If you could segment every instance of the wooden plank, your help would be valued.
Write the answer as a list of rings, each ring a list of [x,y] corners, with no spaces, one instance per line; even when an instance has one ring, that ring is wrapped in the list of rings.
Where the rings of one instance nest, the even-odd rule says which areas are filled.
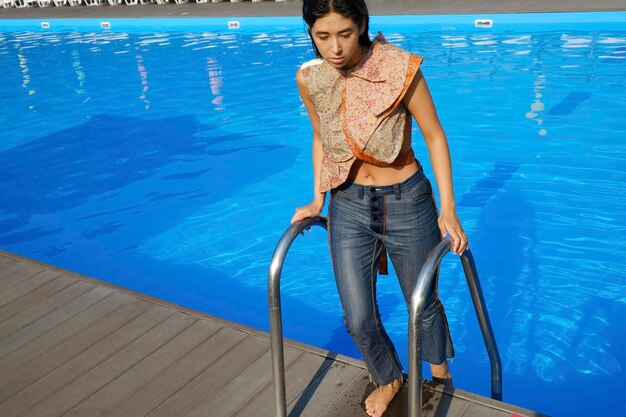
[[[0,308],[0,323],[30,308],[34,305],[48,298],[77,281],[75,280],[56,272],[50,271],[43,271],[40,275],[44,274],[52,276],[53,278],[50,282],[15,300],[1,307]]]
[[[319,376],[300,394],[292,400],[288,402],[288,412],[301,417],[317,417],[322,416],[324,412],[332,406],[337,399],[344,395],[354,382],[362,378],[367,378],[367,371],[362,368],[335,361],[327,371]],[[289,381],[287,385],[292,384]]]
[[[116,378],[166,343],[198,320],[182,313],[176,313],[129,345],[99,365],[77,378],[68,385],[64,386],[57,392],[21,415],[23,417],[52,417],[61,416],[85,399]]]
[[[316,380],[318,376],[326,374],[334,360],[310,353],[304,353],[295,360],[290,366],[286,367],[285,373],[286,383],[286,397],[288,405],[296,396],[301,394],[309,384]],[[233,416],[244,417],[271,416],[276,414],[275,407],[274,386],[271,379],[257,395],[245,404],[240,410],[233,414]]]
[[[211,365],[174,395],[149,414],[150,417],[163,417],[186,416],[211,395],[217,391],[261,356],[264,352],[267,353],[269,348],[269,341],[253,336],[247,336],[243,341]]]
[[[97,366],[152,330],[173,314],[172,310],[159,307],[153,307],[145,313],[134,319],[97,343],[61,365],[16,393],[11,393],[7,396],[4,392],[0,392],[4,399],[0,406],[0,416],[5,417],[12,417],[22,413],[48,397]],[[48,355],[44,355],[39,358],[47,359]],[[18,375],[22,373],[21,368]],[[43,361],[43,366],[47,363]]]
[[[67,415],[80,416],[89,415],[90,410],[97,410],[102,413],[110,410],[122,401],[130,396],[148,383],[165,369],[178,361],[218,331],[220,326],[205,320],[199,320],[130,369],[71,410]]]
[[[453,393],[456,400],[461,399],[477,405],[479,407],[476,412],[480,412],[480,407],[486,407],[506,414],[507,416],[511,414],[516,414],[527,417],[547,417],[546,415],[530,410],[526,409],[507,403],[499,401],[493,399],[469,392],[455,389]],[[469,409],[465,412],[473,413],[475,411]]]
[[[0,339],[4,338],[44,316],[94,288],[94,285],[79,281],[73,284],[26,310],[0,323]]]
[[[111,294],[113,290],[105,287],[97,286],[55,310],[4,338],[0,340],[0,359],[11,352],[56,326],[71,318]]]
[[[11,260],[11,261],[4,265],[0,268],[0,282],[7,276],[27,266],[27,263],[18,261],[19,260]]]
[[[0,271],[2,267],[2,266],[9,263],[14,261],[14,259],[1,253],[0,254]]]
[[[348,387],[348,388],[341,397],[340,397],[320,416],[327,417],[368,417],[368,416],[364,409],[363,404],[365,398],[369,392],[370,386],[369,373],[366,371]],[[389,417],[386,412],[385,417]]]
[[[246,337],[246,333],[234,330],[223,326],[222,329],[184,358],[154,379],[140,390],[120,404],[109,413],[106,417],[140,417],[148,414],[222,356],[240,343]]]
[[[135,298],[121,292],[117,291],[109,296],[58,326],[51,329],[30,341],[25,345],[5,356],[0,361],[0,375],[8,375],[11,370],[15,369],[32,360],[42,353],[49,351],[59,344],[91,326],[96,325],[98,321],[123,305],[135,302]]]
[[[510,417],[511,413],[506,412],[476,403],[471,403],[463,415],[461,417]]]
[[[0,402],[8,398],[57,368],[87,349],[97,344],[103,338],[121,328],[115,335],[116,340],[126,341],[129,337],[134,337],[134,333],[131,333],[127,330],[138,332],[137,338],[143,329],[135,324],[141,324],[141,319],[137,320],[133,324],[128,324],[147,311],[150,304],[137,300],[116,310],[107,316],[90,325],[88,329],[58,345],[41,355],[29,360],[23,357],[16,358],[15,364],[3,363],[0,369],[0,374],[5,376],[0,382]],[[91,352],[84,353],[87,358],[98,363],[99,357],[94,347]],[[60,369],[56,374],[59,378],[63,377]],[[80,362],[80,358],[76,358],[74,362]],[[0,412],[4,408],[0,403]],[[82,369],[79,364],[75,369]],[[67,373],[71,378],[71,371]],[[103,340],[105,346],[107,341]]]
[[[423,397],[422,416],[428,417],[462,416],[469,406],[471,402],[458,398],[454,398],[454,389],[445,389],[441,386],[436,385],[430,381],[424,381],[423,388]],[[408,398],[407,386],[405,386],[400,397],[400,401],[395,404],[395,407],[390,407],[390,412],[391,416],[402,416],[408,413]]]
[[[21,297],[38,288],[50,281],[58,275],[50,274],[43,271],[24,281],[0,293],[0,307],[16,299]]]
[[[27,265],[12,272],[6,273],[6,270],[3,271],[3,274],[0,279],[0,291],[5,291],[9,288],[29,278],[38,273],[43,271],[43,268],[35,265],[27,264]]]
[[[271,352],[268,351],[251,365],[211,396],[192,412],[188,417],[223,416],[230,416],[243,406],[247,401],[255,396],[272,378]],[[288,347],[285,347],[285,366],[287,367],[294,361],[304,353],[302,351]]]

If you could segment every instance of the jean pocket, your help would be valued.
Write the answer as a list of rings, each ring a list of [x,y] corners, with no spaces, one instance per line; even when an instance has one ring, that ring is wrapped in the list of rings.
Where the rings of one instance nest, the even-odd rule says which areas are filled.
[[[432,187],[430,182],[427,177],[424,176],[410,188],[408,192],[412,200],[417,203],[421,203],[431,196],[432,192]]]

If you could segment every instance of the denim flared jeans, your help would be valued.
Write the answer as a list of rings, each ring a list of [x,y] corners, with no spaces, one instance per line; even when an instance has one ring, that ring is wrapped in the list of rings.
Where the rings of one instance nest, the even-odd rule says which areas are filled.
[[[407,307],[420,270],[430,250],[441,240],[441,234],[437,221],[438,216],[431,185],[420,166],[416,173],[401,183],[387,186],[368,186],[347,182],[332,190],[328,216],[330,252],[337,286],[344,313],[344,318],[347,329],[360,351],[375,385],[385,385],[403,376],[403,370],[395,349],[381,322],[376,299],[376,285],[379,262],[383,245],[388,253],[397,275]],[[437,365],[455,355],[443,306],[437,296],[437,279],[434,285],[430,288],[428,302],[423,315],[422,342],[422,359]]]

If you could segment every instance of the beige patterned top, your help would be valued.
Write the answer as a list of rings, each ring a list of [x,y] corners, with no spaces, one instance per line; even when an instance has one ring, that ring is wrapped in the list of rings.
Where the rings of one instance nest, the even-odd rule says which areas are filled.
[[[403,141],[405,128],[408,112],[401,101],[424,59],[388,43],[380,31],[371,47],[358,64],[349,70],[338,70],[323,59],[315,59],[302,65],[302,74],[319,117],[324,153],[321,165],[319,192],[323,192],[338,186],[347,179],[352,164],[358,159],[380,166],[402,166],[411,163],[414,159],[412,150],[405,155],[399,156]]]

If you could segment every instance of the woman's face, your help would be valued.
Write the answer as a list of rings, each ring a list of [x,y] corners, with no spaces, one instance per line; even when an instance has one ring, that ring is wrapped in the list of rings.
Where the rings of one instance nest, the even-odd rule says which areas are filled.
[[[334,12],[331,13],[321,18],[318,18],[310,29],[312,38],[320,53],[333,67],[340,69],[348,69],[357,64],[363,56],[363,52],[358,42],[358,38],[364,32],[364,27],[360,27],[351,19]]]

